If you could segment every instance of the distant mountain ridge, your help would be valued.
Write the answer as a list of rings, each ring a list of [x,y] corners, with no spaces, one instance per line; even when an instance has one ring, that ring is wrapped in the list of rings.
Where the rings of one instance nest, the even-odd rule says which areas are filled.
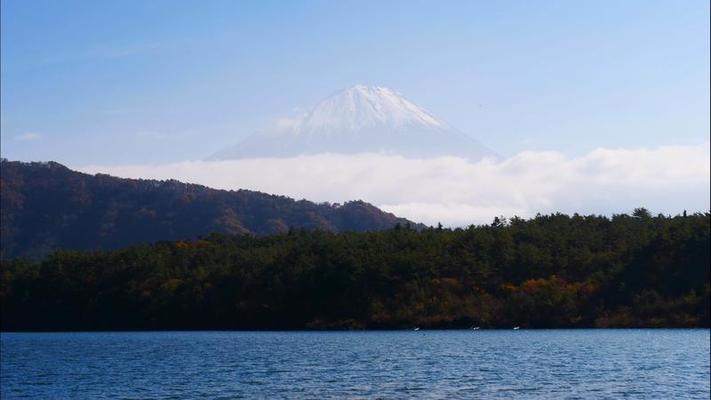
[[[232,191],[218,190],[171,180],[167,181],[124,179],[101,174],[91,175],[73,171],[56,162],[30,163],[3,160],[0,164],[0,258],[29,257],[42,257],[55,248],[85,250],[117,248],[134,244],[167,240],[193,239],[213,232],[262,235],[286,232],[290,229],[317,229],[336,232],[380,230],[411,222],[380,210],[374,206],[361,201],[348,202],[342,205],[318,204],[304,200],[296,201],[291,198],[244,190]]]
[[[268,157],[287,157],[325,153],[349,154],[360,153],[382,153],[417,158],[424,158],[444,156],[456,156],[476,160],[496,155],[474,139],[458,131],[390,88],[357,85],[332,95],[319,103],[308,112],[273,129],[254,134],[235,146],[225,149],[211,156],[210,160],[221,160]]]

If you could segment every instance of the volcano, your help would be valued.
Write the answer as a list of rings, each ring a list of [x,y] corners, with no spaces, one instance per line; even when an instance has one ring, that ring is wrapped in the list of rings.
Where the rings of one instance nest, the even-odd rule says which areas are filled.
[[[455,156],[474,160],[496,156],[493,152],[471,137],[450,126],[390,88],[357,85],[330,96],[302,115],[278,126],[255,134],[234,146],[221,151],[211,156],[210,160],[223,160],[272,157],[279,158],[328,153],[338,154],[376,153],[401,156],[409,158],[428,158],[446,156]]]

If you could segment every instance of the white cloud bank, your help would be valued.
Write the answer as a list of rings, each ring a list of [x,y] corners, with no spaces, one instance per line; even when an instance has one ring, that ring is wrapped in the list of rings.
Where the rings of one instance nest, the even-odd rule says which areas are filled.
[[[524,152],[504,160],[487,160],[472,162],[459,158],[408,159],[398,156],[375,154],[346,155],[328,154],[279,159],[249,159],[230,161],[189,161],[163,165],[89,166],[77,169],[91,173],[100,172],[122,177],[162,179],[175,179],[223,189],[249,189],[318,201],[342,202],[355,199],[363,199],[397,215],[428,224],[442,223],[449,226],[463,226],[475,223],[488,223],[497,215],[526,217],[551,212],[606,214],[629,212],[635,207],[644,206],[655,212],[676,214],[685,209],[691,211],[707,211],[709,207],[710,173],[709,142],[695,146],[669,146],[650,149],[597,149],[579,158],[568,158],[557,152]]]

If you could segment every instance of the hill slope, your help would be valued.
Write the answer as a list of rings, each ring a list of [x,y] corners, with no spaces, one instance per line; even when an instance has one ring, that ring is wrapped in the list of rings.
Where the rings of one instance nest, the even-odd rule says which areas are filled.
[[[25,163],[2,160],[0,169],[1,225],[0,258],[11,258],[23,256],[40,257],[57,248],[86,250],[116,248],[134,244],[164,240],[191,239],[214,232],[238,234],[243,233],[261,235],[284,232],[291,228],[304,229],[320,229],[334,232],[380,230],[409,222],[361,201],[350,202],[343,205],[316,204],[305,200],[298,201],[285,197],[244,190],[234,191],[217,190],[198,185],[182,183],[174,180],[166,181],[123,179],[100,174],[94,176],[73,171],[58,163]]]

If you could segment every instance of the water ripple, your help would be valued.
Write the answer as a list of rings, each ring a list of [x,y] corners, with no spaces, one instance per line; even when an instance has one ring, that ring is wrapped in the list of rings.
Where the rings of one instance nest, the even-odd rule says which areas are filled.
[[[709,398],[709,330],[611,330],[481,331],[352,332],[193,332],[1,334],[0,395],[3,399],[43,398],[149,399],[330,398],[370,399],[545,398]]]

